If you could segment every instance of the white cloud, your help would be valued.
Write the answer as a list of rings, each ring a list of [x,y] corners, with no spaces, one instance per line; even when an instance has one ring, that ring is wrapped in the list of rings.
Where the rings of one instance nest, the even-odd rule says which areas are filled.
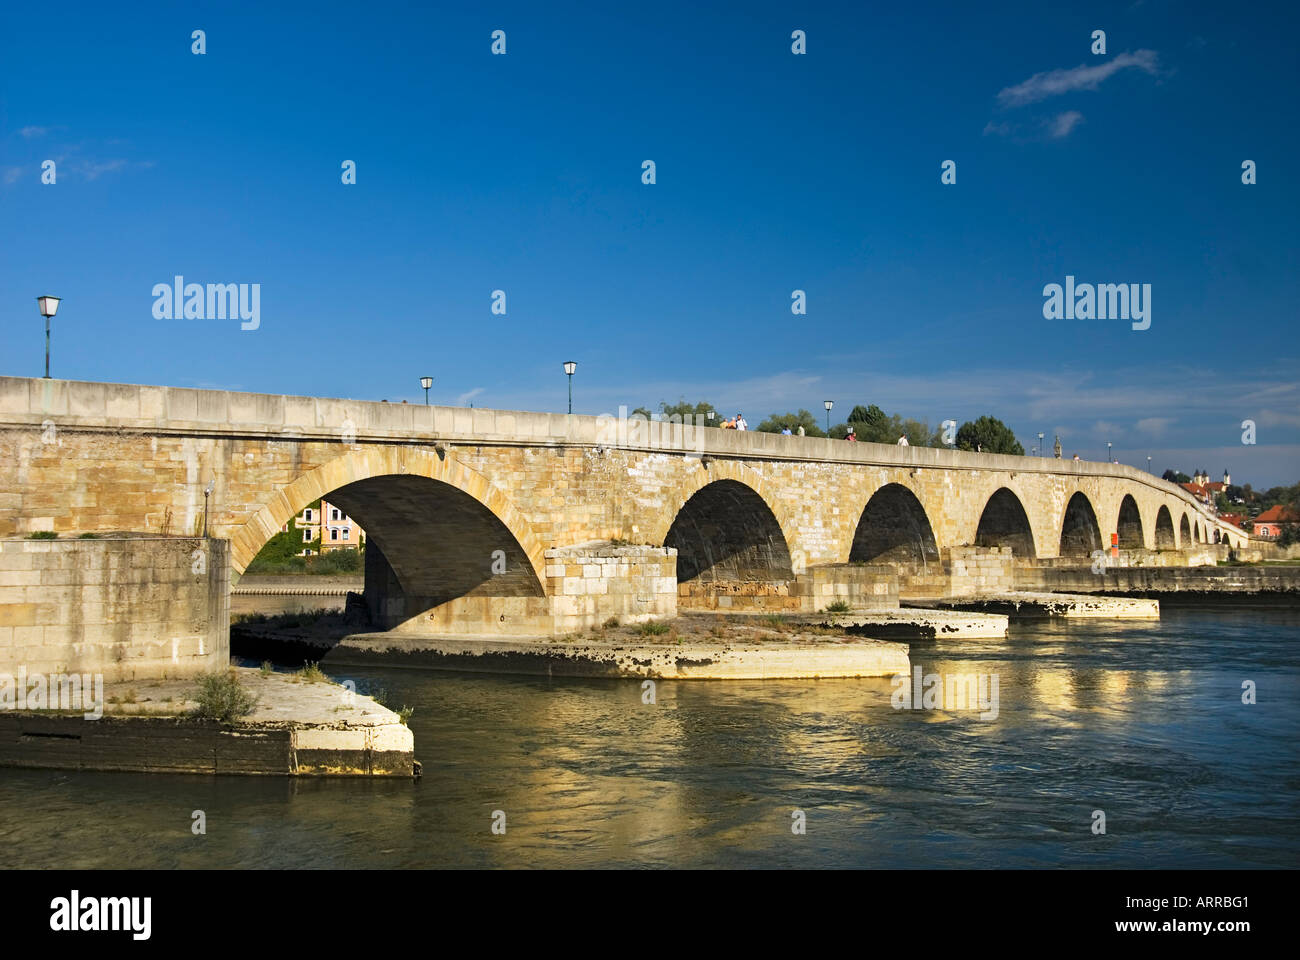
[[[22,128],[18,131],[21,136],[26,139],[33,139],[43,136],[48,133],[50,128],[37,126],[27,126]]]
[[[1138,421],[1136,427],[1138,431],[1153,436],[1159,436],[1163,434],[1169,426],[1174,422],[1174,418],[1170,417],[1148,417]]]
[[[1095,90],[1109,77],[1129,67],[1134,67],[1150,74],[1156,74],[1158,67],[1158,54],[1151,50],[1139,50],[1133,53],[1122,53],[1110,60],[1096,66],[1081,65],[1070,69],[1060,69],[1037,73],[1021,83],[1004,89],[998,93],[997,98],[1000,106],[1007,108],[1019,107],[1055,96],[1081,90]]]
[[[1060,139],[1068,136],[1075,126],[1083,120],[1083,115],[1078,111],[1067,111],[1057,115],[1048,124],[1048,135],[1054,139]]]

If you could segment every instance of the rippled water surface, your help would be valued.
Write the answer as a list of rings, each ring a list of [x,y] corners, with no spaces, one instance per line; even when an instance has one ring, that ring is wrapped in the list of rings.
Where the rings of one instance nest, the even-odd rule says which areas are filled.
[[[288,780],[0,770],[0,841],[28,864],[73,867],[799,866],[868,867],[1023,866],[1192,867],[1294,866],[1300,859],[1300,677],[1296,611],[1166,611],[1160,622],[1030,623],[1014,627],[1007,641],[914,642],[911,661],[928,672],[998,674],[1000,702],[996,721],[970,713],[894,710],[889,680],[659,682],[656,705],[642,704],[640,682],[501,677],[405,670],[343,669],[331,672],[416,708],[412,721],[422,781]],[[207,835],[191,834],[191,812],[207,813]],[[1241,704],[1243,680],[1257,684],[1257,705]],[[791,811],[807,816],[807,834],[791,834]],[[494,810],[505,811],[507,834],[489,830]],[[1105,811],[1106,835],[1092,834],[1093,810]]]

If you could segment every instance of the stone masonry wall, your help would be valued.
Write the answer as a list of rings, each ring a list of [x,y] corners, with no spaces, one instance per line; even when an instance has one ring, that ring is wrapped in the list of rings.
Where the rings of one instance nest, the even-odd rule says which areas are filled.
[[[220,667],[229,661],[229,543],[223,540],[138,538],[134,539],[0,540],[0,673],[15,674],[21,665],[30,673],[100,673],[109,682],[196,675]]]
[[[823,611],[828,605],[838,601],[847,603],[854,611],[898,609],[899,603],[899,580],[895,568],[890,565],[842,564],[826,564],[811,567],[797,578],[791,590],[801,601],[801,611],[808,613]]]
[[[675,617],[677,613],[676,551],[672,548],[592,544],[546,550],[547,591],[553,605],[554,631],[560,634],[597,627],[613,616],[622,623],[636,623]]]
[[[952,547],[949,552],[949,567],[951,575],[950,595],[955,597],[1003,593],[1016,589],[1016,570],[1011,547]]]

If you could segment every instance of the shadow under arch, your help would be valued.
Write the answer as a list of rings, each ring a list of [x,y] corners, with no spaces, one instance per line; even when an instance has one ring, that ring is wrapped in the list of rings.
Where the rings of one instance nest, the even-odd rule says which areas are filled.
[[[1135,499],[1131,494],[1126,494],[1121,502],[1117,520],[1118,546],[1122,549],[1142,549],[1144,545],[1143,529],[1140,512]]]
[[[939,553],[932,527],[923,505],[912,490],[900,483],[892,482],[877,489],[869,499],[860,516],[850,550],[849,562],[881,562],[922,564],[939,561]]]
[[[1155,527],[1155,550],[1172,550],[1176,548],[1176,538],[1170,510],[1166,505],[1161,505],[1157,513]]]
[[[265,543],[307,505],[322,497],[343,507],[365,530],[368,539],[377,545],[401,580],[422,587],[412,593],[423,598],[435,572],[446,577],[446,586],[431,591],[434,597],[470,584],[485,570],[504,589],[529,591],[497,595],[544,596],[544,547],[506,495],[481,474],[459,463],[452,452],[440,457],[434,452],[407,448],[355,449],[306,473],[285,486],[232,534],[232,570],[240,575]],[[453,551],[450,559],[441,563],[413,558],[445,550]],[[492,574],[495,550],[505,553],[505,573]],[[429,574],[417,572],[414,564],[432,562]],[[446,535],[469,537],[460,549]]]
[[[727,581],[788,581],[794,578],[788,545],[776,516],[760,494],[739,480],[718,479],[704,485],[691,496],[677,513],[663,541],[663,546],[677,548],[677,578],[679,583]]]
[[[981,514],[975,537],[975,545],[982,547],[998,546],[1011,548],[1014,556],[1027,557],[1036,557],[1033,534],[1026,512],[1018,497],[1009,488],[1001,487],[990,496]]]
[[[1080,492],[1076,492],[1071,497],[1063,514],[1059,550],[1059,557],[1090,557],[1095,551],[1103,549],[1101,530],[1094,510],[1087,496]]]
[[[1181,517],[1179,528],[1179,541],[1182,548],[1187,548],[1191,541],[1191,529],[1188,517],[1185,512]]]

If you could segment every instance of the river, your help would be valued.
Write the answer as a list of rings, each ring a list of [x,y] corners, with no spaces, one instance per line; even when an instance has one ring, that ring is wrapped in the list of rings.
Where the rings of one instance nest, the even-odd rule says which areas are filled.
[[[1300,671],[1295,653],[1300,611],[1168,609],[1160,621],[1024,622],[1004,640],[914,642],[911,661],[928,672],[997,674],[999,715],[892,708],[890,680],[659,682],[654,704],[645,704],[639,681],[532,678],[366,668],[328,671],[416,709],[410,721],[424,775],[420,781],[302,780],[0,769],[0,838],[14,866],[195,868],[376,867],[1291,867],[1300,861]],[[1244,680],[1255,683],[1257,704],[1242,704]],[[206,815],[206,835],[190,830],[195,810]],[[492,833],[494,810],[504,813],[505,834]],[[806,820],[806,833],[792,833],[796,809]],[[1105,814],[1105,834],[1093,833],[1096,810]]]

